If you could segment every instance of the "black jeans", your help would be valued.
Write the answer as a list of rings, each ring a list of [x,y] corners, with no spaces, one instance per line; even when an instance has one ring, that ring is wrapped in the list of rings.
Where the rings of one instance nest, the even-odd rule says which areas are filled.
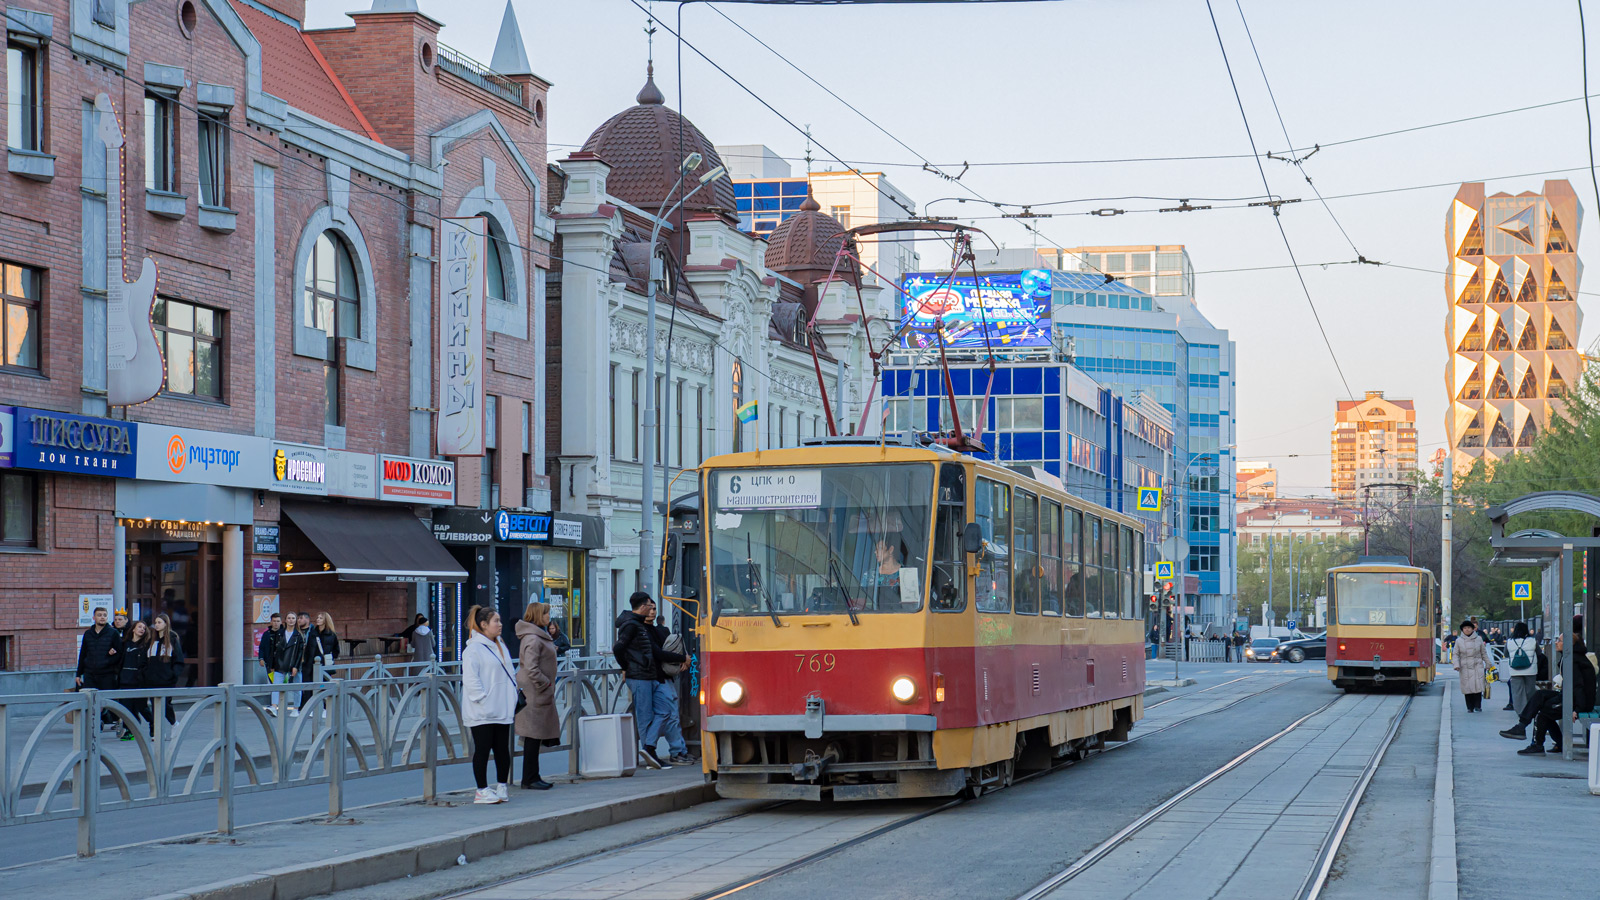
[[[496,783],[509,783],[512,769],[511,725],[503,722],[470,726],[474,746],[472,762],[473,772],[477,788],[482,789],[488,787],[487,774],[489,755],[493,752],[496,774]]]
[[[92,672],[84,674],[82,687],[86,689],[107,690],[116,690],[120,688],[120,671],[98,673]],[[100,720],[103,725],[115,724],[118,720],[110,711],[102,709]]]

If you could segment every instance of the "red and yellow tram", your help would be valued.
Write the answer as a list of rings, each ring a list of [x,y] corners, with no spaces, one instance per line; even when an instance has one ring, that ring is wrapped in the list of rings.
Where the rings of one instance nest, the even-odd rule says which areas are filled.
[[[1412,689],[1431,682],[1435,678],[1436,586],[1432,571],[1411,565],[1403,558],[1362,557],[1356,564],[1328,570],[1328,622],[1326,655],[1329,681],[1346,690],[1390,684]]]
[[[724,797],[852,800],[941,795],[1005,786],[1016,772],[1123,738],[1143,713],[1144,651],[1139,582],[1143,530],[1138,520],[1070,496],[1052,476],[1035,477],[940,447],[835,439],[800,448],[713,457],[701,469],[700,514],[704,569],[696,604],[703,763]]]

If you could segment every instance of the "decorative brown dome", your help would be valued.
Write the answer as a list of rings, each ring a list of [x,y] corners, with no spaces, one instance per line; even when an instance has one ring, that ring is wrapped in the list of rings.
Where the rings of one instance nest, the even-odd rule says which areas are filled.
[[[646,83],[636,98],[637,104],[608,119],[591,134],[581,151],[595,153],[613,168],[607,183],[608,194],[651,214],[658,212],[678,176],[678,166],[690,153],[699,152],[703,161],[684,181],[683,193],[693,190],[697,177],[723,164],[711,141],[690,121],[665,105],[665,97],[653,81],[653,66],[648,70]],[[725,177],[703,188],[683,206],[688,215],[712,211],[730,222],[736,222],[736,202],[731,181]]]
[[[800,210],[779,224],[769,236],[764,258],[766,267],[803,283],[826,278],[835,265],[835,258],[844,241],[844,229],[836,219],[820,212],[820,206],[809,191]],[[845,260],[840,262],[834,277],[841,279],[859,279],[859,270],[853,261]]]

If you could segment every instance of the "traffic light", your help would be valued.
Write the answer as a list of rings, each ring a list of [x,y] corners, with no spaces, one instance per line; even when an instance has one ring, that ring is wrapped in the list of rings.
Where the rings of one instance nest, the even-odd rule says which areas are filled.
[[[1157,595],[1153,594],[1148,595],[1149,610],[1153,612],[1159,609],[1159,600]]]

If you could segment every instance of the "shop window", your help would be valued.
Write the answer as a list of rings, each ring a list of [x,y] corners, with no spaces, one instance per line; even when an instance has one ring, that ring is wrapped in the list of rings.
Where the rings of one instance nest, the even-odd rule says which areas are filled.
[[[31,473],[7,471],[0,475],[0,547],[38,547],[37,532],[38,528],[39,484],[37,476]]]
[[[38,47],[23,43],[8,41],[6,54],[8,127],[7,142],[9,147],[20,150],[38,152],[43,152],[42,52]]]
[[[166,393],[222,400],[223,330],[223,312],[170,298],[158,297],[151,316],[166,363],[167,374]]]
[[[40,370],[40,348],[39,329],[42,274],[41,270],[0,261],[0,303],[3,307],[3,315],[0,319],[0,345],[3,349],[3,357],[0,361],[5,367],[32,370]]]
[[[200,192],[202,205],[219,209],[228,207],[230,135],[226,111],[201,111],[198,116],[198,137],[200,160]]]
[[[326,425],[342,425],[342,369],[345,362],[341,348],[342,339],[357,339],[361,338],[360,290],[354,257],[347,243],[332,230],[320,233],[307,262],[304,277],[304,296],[301,318],[304,327],[320,332],[327,343],[324,369]]]
[[[144,98],[144,119],[146,186],[148,190],[175,193],[174,136],[173,113],[176,103],[172,97],[152,91],[147,91]]]

